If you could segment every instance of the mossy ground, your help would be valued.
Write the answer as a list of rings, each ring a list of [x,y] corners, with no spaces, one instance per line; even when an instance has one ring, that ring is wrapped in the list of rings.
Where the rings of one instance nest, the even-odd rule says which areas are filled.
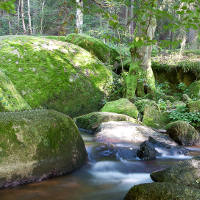
[[[67,114],[73,117],[79,115],[99,110],[101,106],[101,102],[105,95],[105,93],[103,89],[108,77],[113,77],[113,73],[98,60],[94,58],[89,52],[75,45],[69,43],[37,37],[25,36],[0,37],[0,59],[1,69],[3,69],[5,74],[9,77],[22,97],[33,108],[43,108],[54,109]]]

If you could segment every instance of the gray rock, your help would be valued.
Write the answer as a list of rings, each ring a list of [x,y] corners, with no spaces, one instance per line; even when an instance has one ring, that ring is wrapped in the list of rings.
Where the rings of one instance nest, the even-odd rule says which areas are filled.
[[[191,158],[193,159],[183,161],[170,167],[163,170],[151,173],[151,175],[150,175],[153,181],[158,182],[165,182],[174,183],[200,189],[200,175],[199,171],[200,167],[200,155],[198,156]]]
[[[193,126],[191,126],[188,122],[182,121],[175,121],[170,123],[166,126],[167,132],[171,138],[179,144],[182,145],[193,145],[198,143],[199,141],[199,135],[198,133]]]
[[[142,122],[138,121],[139,120],[133,118],[126,115],[109,112],[94,112],[84,115],[78,117],[73,119],[73,120],[79,128],[83,129],[89,132],[94,132],[102,122],[115,121],[126,121],[138,124],[143,124]]]
[[[125,200],[195,200],[200,199],[200,190],[199,190],[195,188],[188,187],[184,185],[173,184],[171,183],[167,183],[163,182],[165,183],[149,183],[136,185],[129,190],[124,199]]]

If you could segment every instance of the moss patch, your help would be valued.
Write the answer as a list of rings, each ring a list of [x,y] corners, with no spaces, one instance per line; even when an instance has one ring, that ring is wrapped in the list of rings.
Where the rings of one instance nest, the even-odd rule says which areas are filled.
[[[30,110],[31,108],[27,103],[20,95],[17,91],[15,87],[7,76],[0,70],[0,112],[11,111],[17,111],[26,110]]]
[[[188,88],[189,92],[190,91],[192,99],[193,98],[195,98],[200,99],[200,81],[196,81],[192,83]]]
[[[186,105],[189,110],[189,112],[200,112],[200,100],[196,101],[191,101],[186,104],[188,105]]]
[[[137,118],[138,114],[138,110],[137,110],[136,106],[127,99],[124,99],[122,98],[116,101],[112,101],[105,104],[104,107],[100,110],[103,112],[111,112],[121,114],[127,115],[134,118]]]
[[[120,63],[119,59],[116,58],[119,57],[119,53],[114,49],[105,44],[101,41],[96,38],[90,36],[85,34],[77,34],[73,33],[68,35],[67,34],[66,38],[61,37],[53,38],[50,35],[50,38],[54,39],[59,39],[63,41],[69,42],[79,46],[85,49],[95,56],[100,60],[105,63],[107,63],[113,65],[118,65],[119,61]],[[49,36],[46,37],[49,38]]]
[[[159,111],[157,106],[145,105],[144,109],[143,122],[146,125],[154,128],[161,129],[165,128],[165,127],[170,121],[169,116],[170,115],[166,112]]]
[[[1,37],[0,40],[0,63],[2,68],[13,83],[19,93],[32,108],[44,108],[53,109],[67,114],[73,117],[95,111],[100,109],[102,100],[106,94],[103,88],[108,77],[113,77],[114,73],[110,70],[98,60],[93,57],[90,53],[78,46],[64,42],[42,38],[27,36],[12,36],[8,37]]]

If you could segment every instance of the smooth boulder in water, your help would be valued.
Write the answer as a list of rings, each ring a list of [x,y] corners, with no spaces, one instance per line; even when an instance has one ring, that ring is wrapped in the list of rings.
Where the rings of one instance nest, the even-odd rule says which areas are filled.
[[[147,184],[142,184],[136,185],[129,190],[124,199],[125,200],[171,200],[169,199],[178,200],[195,200],[200,199],[200,192],[198,189],[185,186],[186,185],[181,185],[169,183],[145,183]]]
[[[32,110],[28,111],[0,113],[0,188],[10,186],[43,180],[52,176],[57,176],[68,173],[84,165],[88,160],[88,156],[86,151],[84,142],[76,126],[69,116],[53,110]]]

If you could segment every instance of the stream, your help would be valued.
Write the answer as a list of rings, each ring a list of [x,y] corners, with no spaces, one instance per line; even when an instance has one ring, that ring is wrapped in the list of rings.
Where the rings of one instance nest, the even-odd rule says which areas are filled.
[[[106,152],[100,151],[102,144],[93,141],[94,136],[88,133],[80,131],[81,134],[85,142],[86,148],[89,156],[90,162],[79,169],[78,169],[73,172],[63,176],[53,178],[39,182],[0,189],[0,200],[5,200],[55,200],[123,200],[126,194],[131,187],[137,184],[144,183],[149,183],[153,182],[150,177],[150,173],[159,169],[158,163],[163,161],[182,160],[189,159],[196,155],[200,154],[200,148],[188,146],[191,156],[171,156],[167,155],[167,152],[161,152],[164,154],[155,160],[150,160],[146,161],[136,158],[133,160],[124,160],[120,158],[108,157]],[[129,143],[123,143],[122,146],[131,146],[132,148],[139,149],[139,144]]]

